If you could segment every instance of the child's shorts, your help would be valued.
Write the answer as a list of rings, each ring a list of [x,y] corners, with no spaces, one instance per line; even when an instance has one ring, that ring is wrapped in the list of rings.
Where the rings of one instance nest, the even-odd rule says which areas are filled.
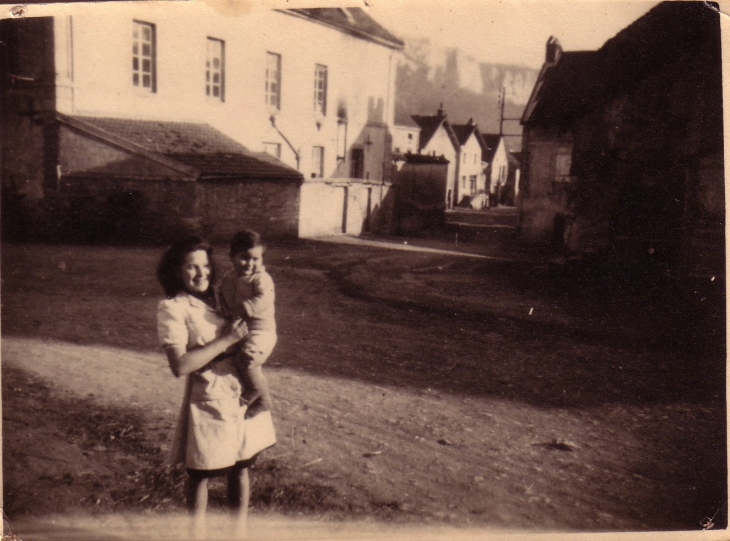
[[[277,334],[272,332],[252,331],[243,343],[240,351],[249,362],[249,367],[262,366],[272,353],[277,341]]]

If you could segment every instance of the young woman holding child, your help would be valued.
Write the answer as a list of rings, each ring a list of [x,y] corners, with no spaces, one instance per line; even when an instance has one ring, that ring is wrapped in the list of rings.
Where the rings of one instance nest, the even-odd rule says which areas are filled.
[[[184,464],[188,473],[186,492],[187,507],[194,513],[197,534],[203,529],[208,497],[208,478],[224,475],[227,479],[227,504],[237,513],[238,527],[245,527],[249,498],[249,467],[255,462],[258,452],[276,443],[273,426],[269,411],[250,419],[246,417],[247,402],[241,398],[245,392],[235,362],[240,343],[250,333],[243,319],[228,320],[219,313],[212,285],[216,276],[211,247],[199,238],[192,237],[175,244],[166,251],[158,267],[157,276],[167,298],[160,302],[158,309],[158,333],[161,344],[165,350],[171,370],[176,377],[186,376],[185,392],[169,460],[174,464]]]

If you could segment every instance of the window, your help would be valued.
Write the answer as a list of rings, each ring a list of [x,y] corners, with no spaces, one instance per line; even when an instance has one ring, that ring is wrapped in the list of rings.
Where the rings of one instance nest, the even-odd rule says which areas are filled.
[[[134,20],[133,24],[132,69],[133,69],[132,78],[133,85],[150,91],[151,92],[156,92],[156,54],[155,25]]]
[[[472,194],[476,193],[477,189],[477,176],[472,174],[469,178],[470,182],[470,189]]]
[[[476,164],[477,162],[477,154],[474,154],[474,159],[473,163]]]
[[[364,149],[352,149],[351,154],[351,178],[363,178],[364,166]]]
[[[281,55],[268,52],[266,64],[265,99],[266,103],[273,109],[279,110],[281,106],[280,100],[281,80]]]
[[[314,89],[314,112],[322,115],[326,115],[327,95],[327,66],[316,64],[315,66]]]
[[[314,146],[312,149],[312,157],[311,178],[322,178],[324,171],[324,147],[318,146]]]
[[[264,151],[269,154],[279,159],[281,158],[281,145],[278,143],[268,143],[264,142]]]
[[[570,175],[570,171],[571,167],[572,157],[570,153],[561,153],[556,155],[555,164],[555,182],[567,182],[571,181]]]
[[[206,96],[212,97],[224,102],[224,41],[213,38],[207,38],[206,75]]]

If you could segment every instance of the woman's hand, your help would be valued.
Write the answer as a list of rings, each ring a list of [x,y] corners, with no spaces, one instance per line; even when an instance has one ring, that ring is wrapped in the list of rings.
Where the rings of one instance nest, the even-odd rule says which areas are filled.
[[[239,319],[230,323],[225,332],[218,338],[200,348],[188,350],[183,346],[169,346],[166,350],[171,370],[177,377],[189,374],[204,367],[216,357],[223,353],[232,353],[239,342],[248,335],[248,329],[245,321]]]
[[[237,343],[248,335],[248,328],[246,322],[242,319],[236,319],[229,324],[227,335]]]
[[[226,349],[225,353],[230,354],[234,352],[239,342],[247,336],[249,332],[247,325],[243,319],[238,319],[231,322],[222,337],[229,345]]]

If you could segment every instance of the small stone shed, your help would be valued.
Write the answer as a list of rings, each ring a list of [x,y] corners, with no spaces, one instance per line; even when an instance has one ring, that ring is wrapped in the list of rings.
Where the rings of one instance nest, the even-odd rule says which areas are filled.
[[[81,116],[71,116],[55,113],[55,137],[57,157],[57,195],[68,205],[70,218],[77,228],[98,228],[96,234],[135,237],[170,237],[186,233],[200,233],[216,240],[225,240],[241,228],[255,228],[269,238],[298,237],[302,174],[265,153],[253,152],[206,124]]]

